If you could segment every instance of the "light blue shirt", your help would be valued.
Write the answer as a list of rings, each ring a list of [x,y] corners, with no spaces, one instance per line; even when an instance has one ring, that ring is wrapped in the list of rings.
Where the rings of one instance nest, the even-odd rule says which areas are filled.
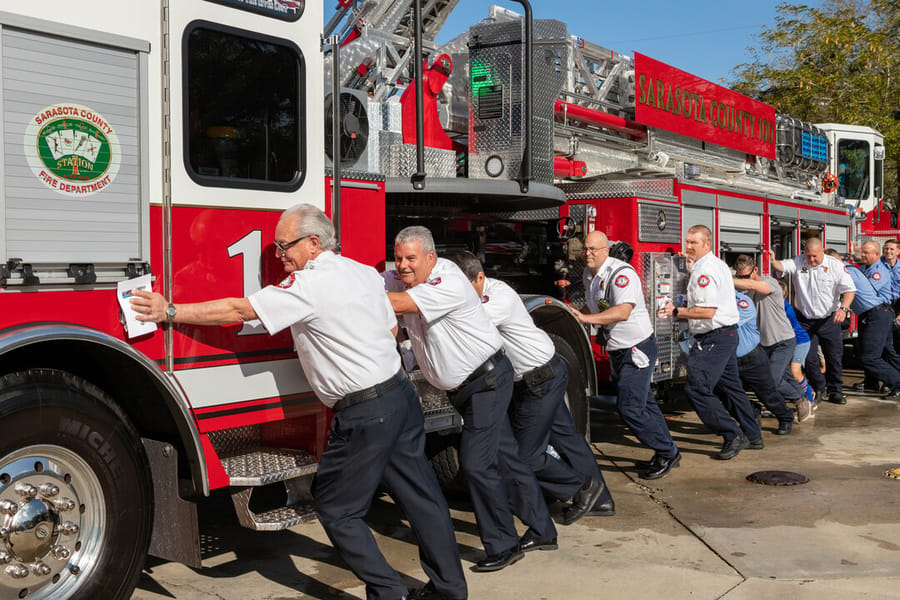
[[[739,318],[737,325],[739,339],[736,353],[738,358],[742,357],[750,353],[760,343],[760,335],[757,326],[757,312],[754,304],[750,297],[740,292],[735,291],[735,298],[738,310]]]
[[[892,281],[892,273],[885,263],[879,260],[871,265],[860,265],[860,269],[868,279],[881,301],[881,303],[890,304],[893,298]]]
[[[880,260],[891,273],[891,280],[892,300],[900,299],[900,260],[897,261],[893,267],[888,263],[883,256]]]
[[[863,274],[861,270],[852,265],[845,265],[845,269],[857,289],[854,298],[850,308],[858,315],[883,303],[878,296],[869,279]]]

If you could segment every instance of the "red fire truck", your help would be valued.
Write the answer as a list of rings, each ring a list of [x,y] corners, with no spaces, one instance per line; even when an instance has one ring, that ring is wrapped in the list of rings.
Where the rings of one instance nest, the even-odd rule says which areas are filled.
[[[336,222],[342,254],[379,267],[389,267],[393,234],[413,221],[431,227],[442,250],[465,246],[483,257],[488,271],[516,285],[537,323],[550,333],[570,368],[569,405],[580,428],[588,432],[588,400],[606,379],[603,352],[568,313],[555,281],[572,280],[568,301],[578,304],[578,237],[596,228],[629,245],[652,304],[660,296],[677,296],[685,273],[677,258],[684,229],[697,222],[711,226],[721,256],[773,247],[788,256],[813,232],[846,252],[855,218],[874,207],[880,195],[881,136],[872,130],[835,125],[814,126],[640,55],[624,56],[573,36],[561,21],[533,21],[527,0],[519,0],[525,16],[492,6],[487,19],[442,47],[433,41],[457,1],[341,1],[326,23],[321,4],[302,0],[167,0],[134,2],[45,0],[0,10],[0,246],[5,254],[0,266],[0,424],[0,598],[129,598],[148,553],[200,565],[196,500],[219,488],[231,491],[240,524],[259,531],[286,528],[312,518],[308,493],[331,418],[302,377],[289,334],[270,336],[256,323],[222,327],[174,326],[143,333],[127,326],[127,290],[146,282],[178,303],[249,294],[282,278],[270,236],[281,210],[301,201],[322,206]],[[445,477],[453,476],[453,435],[460,417],[413,372],[422,394],[435,464]],[[656,322],[662,352],[656,380],[663,384],[679,376],[672,322]],[[251,492],[267,485],[281,486],[283,498],[270,507]]]

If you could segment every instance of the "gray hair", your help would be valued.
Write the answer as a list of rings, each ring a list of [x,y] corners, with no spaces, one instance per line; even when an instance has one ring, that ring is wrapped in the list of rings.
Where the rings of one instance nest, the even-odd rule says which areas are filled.
[[[456,264],[462,271],[470,281],[475,281],[479,273],[484,273],[484,268],[480,260],[470,251],[461,251],[449,254],[445,257]]]
[[[404,244],[418,241],[424,254],[432,253],[436,254],[433,236],[430,230],[423,226],[410,226],[401,230],[396,236],[394,241],[395,245],[400,244]]]
[[[335,234],[334,225],[321,209],[306,203],[302,203],[293,206],[284,211],[281,216],[282,220],[293,217],[297,218],[294,224],[296,237],[301,237],[314,235],[318,238],[320,247],[324,250],[333,250],[335,246]]]

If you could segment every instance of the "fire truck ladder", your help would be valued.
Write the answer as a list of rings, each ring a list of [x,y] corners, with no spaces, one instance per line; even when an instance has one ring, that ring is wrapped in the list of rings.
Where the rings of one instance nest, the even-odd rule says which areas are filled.
[[[415,0],[396,0],[381,2],[374,0],[341,0],[338,9],[325,28],[325,37],[336,34],[343,42],[340,79],[342,87],[366,90],[374,100],[379,101],[402,91],[411,78],[407,73],[413,53],[413,22],[412,11]],[[434,49],[433,41],[460,0],[424,0],[422,8],[422,44],[429,51]],[[326,81],[330,79],[330,74],[326,73]],[[326,71],[330,69],[330,65],[326,65]]]

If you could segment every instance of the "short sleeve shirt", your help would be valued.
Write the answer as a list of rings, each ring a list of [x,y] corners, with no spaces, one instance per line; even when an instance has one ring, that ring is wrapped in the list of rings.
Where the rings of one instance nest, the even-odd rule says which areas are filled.
[[[482,300],[482,305],[502,337],[505,350],[513,366],[516,380],[521,379],[522,375],[549,362],[555,354],[555,348],[552,341],[547,334],[536,326],[518,294],[508,285],[500,280],[485,278]]]
[[[583,276],[586,298],[586,308],[593,313],[599,312],[598,302],[609,296],[611,306],[629,303],[634,306],[627,320],[617,322],[608,327],[610,338],[607,346],[609,350],[617,350],[629,348],[648,338],[653,331],[643,294],[641,283],[635,270],[628,263],[608,256],[595,275],[589,269],[585,269]],[[614,278],[611,276],[618,270]]]
[[[760,336],[760,345],[767,347],[786,340],[794,339],[795,335],[793,328],[785,312],[783,295],[779,284],[776,279],[770,276],[762,275],[759,279],[770,287],[771,292],[767,294],[755,291],[749,291],[745,293],[756,302],[757,324]]]
[[[880,259],[871,265],[860,265],[859,269],[868,279],[882,303],[889,304],[892,302],[893,294],[891,282],[892,282],[892,277],[890,269]]]
[[[892,267],[884,257],[879,260],[881,260],[891,274],[892,301],[895,300],[900,299],[900,260],[896,261]]]
[[[851,305],[851,309],[858,315],[863,313],[883,303],[870,281],[860,269],[852,265],[846,265],[845,268],[852,280],[856,288],[854,299]]]
[[[272,334],[290,327],[300,363],[312,389],[324,404],[332,406],[347,394],[370,387],[391,377],[400,369],[400,359],[392,329],[396,324],[395,316],[385,293],[381,277],[375,269],[329,252],[325,252],[306,263],[303,269],[292,273],[278,285],[267,287],[251,295],[248,299],[268,332]]]
[[[412,345],[413,352],[425,378],[438,389],[447,390],[456,388],[478,367],[503,347],[503,340],[484,309],[481,300],[468,279],[454,263],[439,257],[427,281],[407,289],[399,279],[389,276],[384,279],[389,291],[407,292],[416,304],[419,312],[404,315],[404,323]]]
[[[687,304],[688,308],[697,307],[717,308],[714,316],[710,319],[688,319],[690,333],[694,335],[702,334],[723,327],[737,324],[739,319],[735,298],[735,292],[731,270],[721,259],[709,252],[693,264],[687,288]]]
[[[790,275],[794,284],[795,296],[794,307],[800,314],[809,319],[818,319],[828,317],[840,306],[840,294],[857,290],[841,262],[831,256],[825,255],[821,264],[814,267],[807,263],[804,255],[797,255],[793,259],[781,261],[785,273]]]
[[[740,292],[735,291],[735,299],[739,315],[738,328],[738,344],[736,352],[737,357],[742,357],[750,353],[760,342],[760,334],[757,328],[757,311],[753,302],[750,297]]]

